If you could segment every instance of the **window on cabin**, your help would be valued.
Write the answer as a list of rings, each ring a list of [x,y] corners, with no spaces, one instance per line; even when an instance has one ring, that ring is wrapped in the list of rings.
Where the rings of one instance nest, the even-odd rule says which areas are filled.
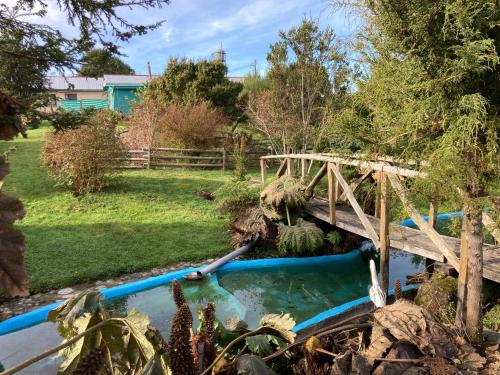
[[[66,93],[65,96],[66,100],[77,100],[77,94],[75,93]]]

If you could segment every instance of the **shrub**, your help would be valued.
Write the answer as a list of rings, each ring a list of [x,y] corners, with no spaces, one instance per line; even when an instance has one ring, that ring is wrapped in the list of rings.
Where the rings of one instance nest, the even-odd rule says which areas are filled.
[[[312,253],[324,244],[324,232],[313,223],[304,220],[299,218],[294,226],[289,226],[281,224],[278,230],[277,247],[281,254],[308,254]]]
[[[341,234],[337,231],[336,230],[332,230],[327,234],[326,238],[329,243],[333,245],[337,245],[341,243],[342,242],[342,238]]]
[[[214,192],[215,198],[214,202],[217,209],[224,214],[229,214],[233,216],[237,214],[246,208],[257,204],[259,199],[259,188],[251,186],[248,182],[240,181],[236,181],[234,182],[230,182],[223,185]]]
[[[260,195],[260,205],[266,215],[273,220],[280,220],[286,217],[290,226],[291,224],[290,209],[297,211],[300,211],[304,206],[307,200],[305,192],[306,187],[298,178],[291,176],[285,175],[270,183],[267,187],[263,189]]]
[[[52,134],[47,139],[43,152],[43,158],[51,173],[59,184],[68,186],[77,194],[101,190],[105,185],[105,178],[107,174],[112,173],[117,163],[116,159],[122,156],[122,146],[115,134],[115,122],[109,120],[106,113],[96,113],[89,121],[79,128]]]
[[[93,108],[84,108],[81,112],[64,110],[63,108],[59,107],[57,110],[50,114],[49,113],[48,119],[53,127],[56,133],[63,131],[72,129],[76,129],[87,123],[90,119],[97,111]]]
[[[217,146],[219,141],[219,135],[224,127],[229,125],[229,120],[219,109],[211,108],[206,102],[185,105],[174,103],[163,105],[150,100],[145,100],[135,106],[129,121],[128,131],[125,137],[125,142],[130,148],[158,147],[200,148],[204,149]]]

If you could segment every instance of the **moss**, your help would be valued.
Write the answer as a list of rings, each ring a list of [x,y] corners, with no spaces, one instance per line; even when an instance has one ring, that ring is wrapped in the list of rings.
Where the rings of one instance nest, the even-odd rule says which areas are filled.
[[[455,303],[457,292],[457,280],[450,276],[446,276],[440,272],[434,273],[430,279],[422,284],[418,291],[415,302],[426,309],[446,323],[451,323],[454,321]]]
[[[490,330],[496,331],[500,331],[500,304],[497,304],[490,309],[484,314],[483,319],[483,323],[484,327]]]

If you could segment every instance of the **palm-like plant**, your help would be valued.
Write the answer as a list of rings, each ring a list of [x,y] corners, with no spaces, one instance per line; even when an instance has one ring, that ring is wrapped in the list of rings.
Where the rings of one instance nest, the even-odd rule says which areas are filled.
[[[302,219],[298,219],[296,225],[290,226],[280,225],[277,241],[278,250],[283,253],[287,253],[290,252],[294,254],[311,253],[313,252],[324,244],[324,232],[313,223],[306,221]]]
[[[296,177],[285,175],[276,180],[270,184],[261,192],[260,199],[260,205],[266,216],[274,220],[280,220],[286,217],[288,225],[292,225],[290,210],[293,209],[300,211],[304,206],[307,200],[306,193],[305,195],[306,186]]]

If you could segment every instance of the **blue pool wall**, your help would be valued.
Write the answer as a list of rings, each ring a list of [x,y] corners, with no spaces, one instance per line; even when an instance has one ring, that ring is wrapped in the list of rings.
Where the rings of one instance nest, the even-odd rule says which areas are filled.
[[[218,271],[229,272],[253,269],[259,269],[272,268],[282,266],[292,266],[323,264],[326,262],[349,261],[361,256],[360,250],[354,250],[348,253],[315,257],[297,258],[276,258],[249,260],[233,261],[227,263],[218,269]],[[175,279],[180,279],[185,275],[197,271],[201,267],[185,269],[164,274],[102,290],[100,291],[106,301],[122,297],[169,283]],[[32,326],[46,321],[48,313],[52,310],[61,305],[64,301],[59,301],[8,319],[0,323],[0,335],[6,334],[11,332]]]
[[[348,260],[360,255],[360,250],[355,250],[348,253],[318,257],[296,258],[277,258],[235,261],[228,262],[219,269],[221,271],[235,271],[256,268],[260,269],[288,265],[304,265],[319,264],[334,260]],[[173,280],[181,278],[185,275],[197,271],[201,267],[185,269],[164,274],[102,290],[101,291],[105,300],[110,300],[122,297],[169,283]],[[2,335],[38,324],[46,321],[47,316],[50,311],[61,305],[65,301],[59,301],[8,319],[0,323],[0,335]],[[364,297],[323,312],[312,318],[298,324],[294,330],[299,330],[316,323],[324,319],[340,313],[350,308],[369,301],[369,297]],[[437,215],[437,220],[448,220],[454,217],[462,216],[462,211]],[[400,225],[411,227],[416,225],[412,219],[407,219],[400,222]],[[428,221],[428,216],[424,216],[424,220]]]

